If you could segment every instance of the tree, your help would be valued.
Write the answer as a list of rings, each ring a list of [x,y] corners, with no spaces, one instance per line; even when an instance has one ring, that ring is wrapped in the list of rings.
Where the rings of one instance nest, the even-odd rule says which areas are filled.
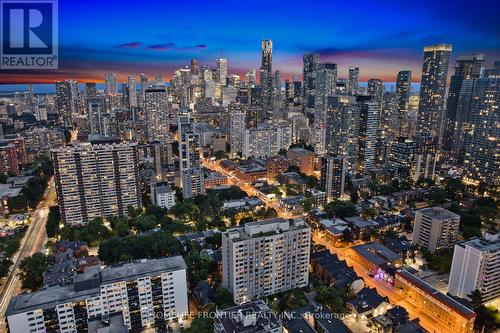
[[[35,253],[33,256],[24,258],[21,262],[19,266],[20,269],[19,276],[22,282],[22,287],[34,291],[40,288],[43,284],[43,275],[48,266],[48,260],[47,256],[41,253]]]
[[[445,182],[445,186],[444,190],[446,193],[448,198],[452,199],[453,200],[461,200],[464,195],[466,191],[466,187],[462,180],[457,178],[451,178],[453,179],[449,179]]]
[[[0,278],[3,277],[7,276],[7,275],[9,272],[10,268],[13,264],[13,262],[8,258],[2,258],[0,261]]]
[[[214,155],[217,160],[223,159],[227,158],[227,156],[225,152],[221,150],[219,150],[215,152]]]
[[[439,272],[443,274],[446,273],[450,273],[453,256],[453,248],[445,248],[437,250],[433,253],[427,252],[429,251],[424,251],[424,256],[430,268]]]
[[[335,201],[328,203],[324,208],[325,212],[329,218],[333,217],[337,217],[341,218],[350,217],[354,216],[356,213],[356,208],[354,204],[352,202],[348,201],[343,201],[335,200]]]
[[[222,287],[219,287],[215,289],[214,298],[216,304],[219,309],[223,309],[228,308],[234,306],[233,297],[232,293],[228,290]]]
[[[27,208],[27,204],[26,197],[22,194],[19,195],[14,197],[9,197],[8,200],[8,205],[9,209],[15,211],[24,210]]]
[[[356,205],[359,200],[359,195],[357,191],[352,191],[350,194],[350,201]]]
[[[51,238],[54,237],[59,234],[60,214],[59,206],[50,206],[46,225],[46,229],[47,237]]]
[[[476,314],[476,318],[474,322],[474,332],[483,332],[487,333],[491,332],[495,332],[496,326],[495,320],[488,310],[483,304],[482,296],[479,290],[475,290],[470,293],[472,294],[467,295],[471,300],[472,307]]]
[[[306,198],[302,203],[303,211],[307,213],[308,212],[313,208],[314,204],[314,199],[312,198]]]
[[[346,311],[344,303],[344,300],[342,296],[343,293],[336,288],[323,286],[316,287],[317,294],[316,301],[326,306],[331,312],[336,313],[343,313]]]
[[[434,187],[430,192],[429,198],[432,205],[439,205],[445,203],[446,201],[446,192],[442,189],[438,187]]]
[[[191,327],[183,331],[186,333],[201,333],[212,332],[213,330],[213,319],[209,318],[212,316],[196,316],[191,323]]]

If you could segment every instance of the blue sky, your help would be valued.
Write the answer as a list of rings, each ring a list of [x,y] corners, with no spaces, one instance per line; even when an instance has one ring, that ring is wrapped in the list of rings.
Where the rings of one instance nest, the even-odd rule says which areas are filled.
[[[191,58],[198,58],[202,64],[213,65],[216,58],[222,55],[228,58],[230,71],[241,75],[251,68],[259,68],[261,39],[272,39],[274,44],[273,67],[282,71],[285,77],[301,74],[303,53],[318,52],[322,60],[336,62],[340,69],[340,76],[344,76],[348,66],[359,66],[362,80],[377,78],[392,82],[400,69],[414,70],[414,80],[419,80],[423,46],[435,43],[449,43],[453,45],[453,57],[470,53],[485,53],[487,66],[500,58],[500,28],[498,22],[500,1],[461,1],[423,0],[410,2],[394,1],[272,1],[228,1],[99,1],[93,0],[79,1],[59,0],[60,69],[56,71],[1,72],[1,83],[30,82],[50,82],[56,79],[73,78],[85,81],[102,81],[104,70],[116,70],[123,81],[127,74],[144,72],[150,76],[160,73],[169,78],[174,69],[187,65]]]

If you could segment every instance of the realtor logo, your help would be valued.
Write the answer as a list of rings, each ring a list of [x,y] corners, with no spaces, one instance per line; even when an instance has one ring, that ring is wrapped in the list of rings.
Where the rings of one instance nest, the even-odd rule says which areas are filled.
[[[0,66],[1,69],[58,69],[58,35],[57,0],[33,0],[29,1],[19,0],[0,0],[1,33],[0,54],[1,59]]]

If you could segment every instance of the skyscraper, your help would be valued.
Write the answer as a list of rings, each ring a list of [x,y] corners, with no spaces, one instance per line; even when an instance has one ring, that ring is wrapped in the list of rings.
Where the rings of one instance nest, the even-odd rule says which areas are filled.
[[[464,81],[460,95],[459,102],[463,99],[463,106],[458,108],[460,115],[460,120],[463,124],[464,135],[465,154],[464,160],[465,178],[468,180],[477,184],[484,182],[491,185],[500,185],[500,161],[499,146],[500,130],[498,124],[500,124],[500,115],[499,111],[500,99],[500,76],[494,77],[483,77]],[[462,99],[462,92],[471,90],[470,100],[468,103],[464,95]],[[467,88],[472,86],[472,90]]]
[[[200,160],[201,156],[201,149],[199,141],[199,134],[195,133],[194,130],[192,121],[189,115],[178,115],[179,157],[179,161],[181,184],[184,198],[189,198],[205,192],[203,172],[201,170],[201,164]]]
[[[137,209],[141,204],[141,196],[139,186],[138,166],[137,143],[121,142],[108,140],[79,144],[72,146],[66,146],[52,150],[52,156],[54,163],[54,172],[57,196],[61,212],[62,221],[66,224],[74,225],[85,224],[97,217],[126,216],[129,205]]]
[[[150,88],[145,91],[145,102],[146,124],[147,136],[150,141],[160,141],[164,142],[169,139],[168,108],[168,95],[164,88]]]
[[[348,94],[354,95],[358,93],[359,91],[359,68],[357,67],[350,67],[349,69],[348,86],[347,91],[348,89]]]
[[[255,69],[252,69],[248,71],[245,77],[245,83],[248,88],[253,88],[256,84],[256,73]]]
[[[339,199],[344,193],[345,181],[346,179],[347,163],[345,158],[341,156],[335,156],[329,155],[321,158],[321,166],[320,187],[323,191],[327,193],[328,202],[334,199]]]
[[[196,59],[191,59],[191,74],[199,76],[200,74],[200,70],[199,61]]]
[[[448,69],[448,64],[452,49],[452,46],[448,44],[437,44],[424,47],[424,56],[421,83],[417,125],[417,134],[429,134],[434,137],[440,137],[442,127],[443,111]]]
[[[364,100],[364,96],[358,96],[359,109],[358,144],[358,170],[367,171],[374,167],[375,157],[375,151],[377,142],[380,114],[380,108],[379,103],[368,100]]]
[[[397,77],[396,87],[397,101],[397,123],[395,127],[398,136],[409,135],[408,126],[406,126],[409,99],[411,91],[411,76],[412,72],[406,70],[398,72]]]
[[[245,127],[245,113],[243,109],[239,105],[239,107],[231,111],[229,118],[229,123],[230,129],[229,127],[230,139],[230,150],[231,154],[236,155],[242,152],[243,138],[243,134]]]
[[[327,102],[327,106],[326,149],[329,154],[334,155],[345,156],[348,160],[348,164],[351,170],[355,163],[358,150],[358,142],[360,107],[354,96],[329,96]]]
[[[372,99],[372,101],[378,103],[381,110],[383,103],[383,99],[385,91],[385,87],[383,81],[379,79],[369,79],[367,89],[368,95],[370,95]]]
[[[315,83],[314,94],[315,122],[321,124],[326,125],[326,114],[327,100],[329,96],[335,95],[337,74],[337,65],[333,63],[316,63],[315,78],[314,76]]]
[[[133,75],[129,75],[128,78],[128,97],[129,103],[128,103],[130,108],[138,106],[137,97],[136,82],[136,78],[135,74]]]
[[[104,91],[106,95],[112,94],[116,94],[117,92],[117,80],[116,73],[114,72],[106,72],[105,75],[105,84]]]
[[[272,40],[262,40],[261,46],[262,58],[260,72],[260,83],[262,90],[262,100],[264,109],[268,112],[271,110],[272,104],[273,89],[272,80],[273,73],[272,70]]]
[[[85,98],[92,98],[97,96],[96,82],[88,82],[86,83],[85,84]]]
[[[100,97],[86,98],[87,108],[87,118],[89,125],[89,136],[92,138],[103,138],[104,136],[103,119],[106,112],[105,96]]]
[[[480,77],[481,67],[485,57],[481,54],[477,55],[463,56],[459,56],[455,63],[455,72],[451,77],[450,86],[448,94],[446,114],[443,139],[443,148],[448,151],[452,151],[454,138],[454,132],[462,126],[457,123],[457,116],[457,111],[460,91],[462,87],[462,81],[475,78]],[[455,155],[459,153],[459,151],[454,151]]]
[[[319,62],[319,54],[305,54],[303,57],[303,77],[304,103],[306,108],[313,109],[315,106],[315,98],[316,76],[316,66]]]
[[[72,80],[68,80],[64,81],[60,81],[56,82],[56,105],[57,111],[59,115],[59,123],[61,123],[63,127],[67,128],[72,126],[72,116],[74,109],[74,104],[72,84]]]
[[[219,81],[220,84],[224,86],[226,85],[226,81],[228,74],[227,59],[222,57],[217,59],[217,69]]]

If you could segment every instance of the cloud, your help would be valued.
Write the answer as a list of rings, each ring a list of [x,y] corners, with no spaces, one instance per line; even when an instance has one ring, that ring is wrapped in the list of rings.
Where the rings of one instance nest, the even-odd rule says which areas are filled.
[[[171,43],[161,44],[157,44],[148,46],[147,49],[149,49],[157,51],[169,51],[174,49],[175,47],[175,43],[169,42]]]
[[[113,47],[116,48],[135,49],[142,46],[142,43],[138,42],[130,42],[128,43],[120,44]]]
[[[207,45],[203,44],[198,44],[200,45],[196,45],[195,48],[198,49],[207,49],[208,47]]]

